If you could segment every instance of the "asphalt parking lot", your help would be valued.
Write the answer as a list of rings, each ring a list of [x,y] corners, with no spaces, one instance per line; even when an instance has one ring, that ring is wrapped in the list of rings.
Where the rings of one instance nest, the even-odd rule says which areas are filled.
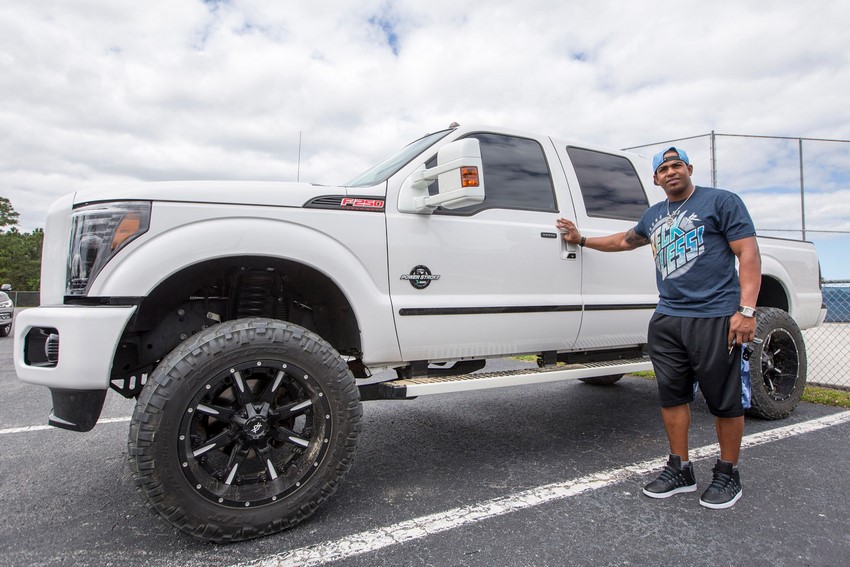
[[[850,411],[803,403],[790,418],[775,422],[748,420],[741,469],[745,495],[734,508],[723,511],[706,510],[698,504],[699,492],[657,501],[641,496],[640,488],[664,462],[666,441],[656,410],[654,381],[628,376],[612,387],[593,387],[576,381],[416,399],[365,403],[363,427],[356,462],[339,491],[313,517],[291,531],[229,546],[205,543],[180,534],[146,510],[130,479],[126,442],[132,402],[110,394],[100,425],[86,435],[44,427],[50,406],[48,390],[17,382],[11,366],[11,339],[0,339],[0,548],[1,565],[232,565],[459,566],[638,565],[847,565],[850,540]],[[715,455],[713,421],[701,402],[695,402],[692,436],[699,485],[706,487]]]

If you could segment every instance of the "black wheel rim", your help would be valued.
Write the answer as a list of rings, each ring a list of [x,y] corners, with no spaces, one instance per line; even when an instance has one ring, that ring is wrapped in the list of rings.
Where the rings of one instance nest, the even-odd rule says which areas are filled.
[[[760,359],[762,375],[767,393],[774,399],[778,401],[783,401],[790,398],[795,389],[799,374],[799,356],[798,345],[790,332],[784,329],[775,329],[769,333],[764,340]]]
[[[196,491],[212,502],[228,507],[245,508],[276,502],[303,488],[320,468],[328,447],[331,425],[330,407],[321,387],[314,378],[295,365],[275,360],[255,360],[232,366],[220,372],[203,384],[184,412],[179,429],[178,453],[183,474]]]

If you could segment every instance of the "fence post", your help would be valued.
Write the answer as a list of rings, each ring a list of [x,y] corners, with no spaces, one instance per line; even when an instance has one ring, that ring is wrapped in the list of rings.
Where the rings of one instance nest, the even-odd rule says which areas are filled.
[[[805,204],[804,193],[804,174],[803,151],[803,138],[798,138],[799,146],[799,158],[800,180],[800,189],[801,211],[802,240],[806,240]]]
[[[712,130],[710,134],[710,151],[711,173],[711,187],[717,187],[717,183],[716,154],[715,147],[716,139],[714,130]]]

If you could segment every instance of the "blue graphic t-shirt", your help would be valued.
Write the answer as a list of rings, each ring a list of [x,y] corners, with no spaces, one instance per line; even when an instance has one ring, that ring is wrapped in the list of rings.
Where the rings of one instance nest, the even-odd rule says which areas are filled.
[[[755,235],[755,228],[746,207],[738,195],[724,190],[707,187],[696,187],[689,200],[669,203],[665,200],[650,207],[643,215],[635,228],[636,233],[649,239],[657,268],[656,276],[660,299],[656,311],[666,315],[701,318],[729,316],[738,310],[740,296],[740,285],[735,266],[735,255],[727,243]],[[668,223],[668,211],[674,215],[672,224]]]

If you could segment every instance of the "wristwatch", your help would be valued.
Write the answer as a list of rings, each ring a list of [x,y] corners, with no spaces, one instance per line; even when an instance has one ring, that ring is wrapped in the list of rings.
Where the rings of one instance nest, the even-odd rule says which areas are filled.
[[[755,308],[747,306],[739,306],[738,312],[744,316],[744,317],[751,318],[755,316],[756,310]]]

